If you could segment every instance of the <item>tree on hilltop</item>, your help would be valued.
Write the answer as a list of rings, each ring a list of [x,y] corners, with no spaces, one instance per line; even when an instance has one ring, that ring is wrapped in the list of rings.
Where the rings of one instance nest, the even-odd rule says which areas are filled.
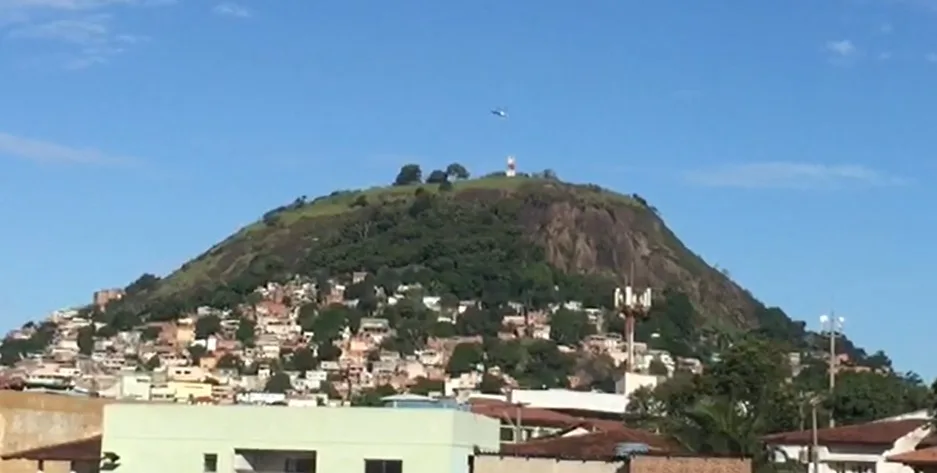
[[[471,176],[465,167],[459,163],[451,163],[446,169],[445,174],[451,178],[460,179],[467,179]]]
[[[428,184],[439,184],[448,180],[449,176],[447,173],[441,170],[433,170],[427,178],[425,182]]]
[[[407,164],[402,166],[394,182],[394,186],[403,186],[422,183],[422,171],[420,166],[416,164]]]

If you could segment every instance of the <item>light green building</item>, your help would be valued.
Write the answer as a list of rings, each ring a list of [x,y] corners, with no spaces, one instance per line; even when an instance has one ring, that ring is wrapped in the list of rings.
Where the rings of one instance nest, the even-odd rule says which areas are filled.
[[[178,405],[144,404],[110,404],[104,410],[102,455],[117,459],[112,469],[117,473],[386,473],[468,473],[472,455],[476,448],[485,451],[499,451],[499,421],[456,409],[384,408],[337,408],[315,407]]]

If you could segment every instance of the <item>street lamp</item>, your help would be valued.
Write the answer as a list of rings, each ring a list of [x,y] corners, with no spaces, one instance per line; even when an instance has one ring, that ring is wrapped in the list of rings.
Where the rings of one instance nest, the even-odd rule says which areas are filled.
[[[825,314],[820,316],[821,332],[826,330],[829,334],[829,394],[832,399],[835,386],[835,378],[837,367],[837,360],[835,346],[835,340],[838,333],[842,333],[845,321],[845,317],[837,317]],[[835,422],[831,409],[830,416],[830,421],[829,426],[834,428]]]

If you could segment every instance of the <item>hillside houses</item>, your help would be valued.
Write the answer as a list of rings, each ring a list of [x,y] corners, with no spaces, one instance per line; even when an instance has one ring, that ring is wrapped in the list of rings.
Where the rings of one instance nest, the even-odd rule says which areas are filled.
[[[345,296],[350,286],[368,278],[366,273],[354,273],[349,281],[330,280],[322,292],[313,281],[298,279],[283,284],[271,282],[257,289],[254,303],[229,309],[201,307],[170,322],[148,323],[134,330],[108,333],[102,322],[88,319],[87,311],[69,310],[52,313],[47,321],[55,325],[55,333],[46,351],[26,358],[6,371],[27,380],[26,385],[44,389],[78,388],[103,396],[165,402],[235,402],[239,393],[276,390],[296,399],[325,394],[335,402],[345,402],[364,391],[385,385],[401,391],[430,386],[439,394],[458,395],[476,392],[486,373],[503,379],[506,388],[519,385],[498,366],[482,366],[450,376],[446,370],[455,347],[464,343],[481,343],[481,337],[456,337],[454,327],[447,336],[432,335],[405,356],[390,348],[398,334],[392,321],[382,316],[385,309],[406,302],[424,306],[438,326],[454,326],[479,303],[470,300],[454,301],[429,293],[418,285],[400,285],[393,292],[377,287],[374,295],[380,302],[354,321],[344,320],[338,328],[321,321],[321,329],[335,331],[325,342],[309,318],[319,318],[322,310],[337,307],[356,308],[363,302]],[[503,318],[499,338],[508,340],[520,338],[551,339],[551,315],[561,309],[581,313],[596,328],[607,314],[573,300],[537,311],[526,311],[522,304],[511,302]],[[608,357],[617,365],[623,364],[627,355],[621,334],[599,333],[587,336],[579,346],[560,347],[562,352]],[[670,374],[677,370],[699,371],[702,365],[699,360],[674,358],[668,353],[637,344],[635,366],[646,372],[653,360],[661,361]],[[97,332],[90,347],[81,341],[81,332],[92,327]],[[11,333],[10,337],[31,337],[36,328],[29,325]]]

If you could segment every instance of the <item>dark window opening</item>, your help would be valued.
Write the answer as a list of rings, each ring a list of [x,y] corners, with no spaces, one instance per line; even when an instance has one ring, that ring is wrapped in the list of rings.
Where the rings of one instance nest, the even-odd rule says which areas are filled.
[[[402,473],[402,460],[369,459],[365,459],[365,473]]]
[[[316,473],[316,458],[315,454],[309,455],[311,456],[300,458],[290,458],[285,461],[284,471],[288,473]]]
[[[208,473],[216,473],[218,469],[218,458],[217,454],[203,454],[203,472]]]

